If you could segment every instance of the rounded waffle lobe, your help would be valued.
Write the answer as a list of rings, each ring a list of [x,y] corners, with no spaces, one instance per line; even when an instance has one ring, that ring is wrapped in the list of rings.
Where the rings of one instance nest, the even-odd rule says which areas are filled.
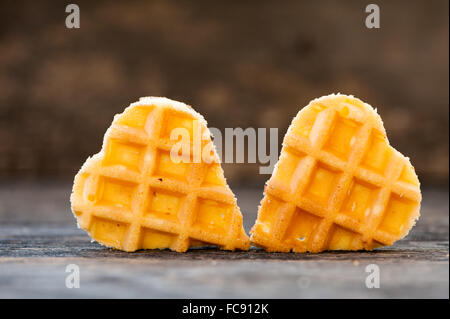
[[[392,244],[407,235],[419,216],[421,197],[419,180],[409,159],[390,146],[380,117],[371,106],[354,97],[340,94],[332,94],[314,100],[299,112],[292,122],[284,138],[282,151],[273,173],[266,185],[264,197],[259,208],[257,220],[251,231],[251,241],[256,245],[264,248],[268,251],[292,252],[319,252],[327,250],[370,250],[374,248]]]
[[[167,248],[179,252],[184,252],[190,247],[215,245],[225,250],[248,249],[250,244],[242,225],[242,216],[233,194],[225,180],[218,156],[211,139],[211,135],[202,116],[185,104],[164,98],[146,97],[132,104],[121,114],[115,116],[112,124],[106,132],[101,151],[87,160],[75,177],[71,199],[71,207],[79,226],[88,232],[93,239],[106,246],[130,252],[140,249],[162,249]],[[171,152],[176,144],[189,153],[183,152],[182,158],[174,161]],[[187,139],[175,139],[170,135],[178,128],[189,133]],[[200,158],[196,155],[205,153]]]

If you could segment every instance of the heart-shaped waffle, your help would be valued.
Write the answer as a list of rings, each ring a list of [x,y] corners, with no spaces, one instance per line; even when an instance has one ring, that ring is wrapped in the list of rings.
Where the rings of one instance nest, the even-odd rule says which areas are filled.
[[[393,148],[389,144],[381,118],[371,106],[351,96],[331,94],[314,100],[297,114],[287,132],[279,160],[270,179],[265,188],[265,195],[260,206],[257,220],[251,231],[251,242],[269,251],[320,252],[326,250],[370,250],[376,247],[390,245],[407,235],[419,216],[421,197],[419,180],[409,160]]]
[[[72,210],[81,228],[87,231],[92,238],[103,245],[130,252],[140,249],[168,248],[181,253],[194,246],[216,245],[227,250],[241,249],[246,250],[249,246],[249,239],[242,226],[242,216],[233,194],[227,184],[205,120],[201,115],[185,104],[164,98],[146,97],[130,105],[122,114],[116,115],[112,124],[105,134],[102,150],[91,158],[88,158],[76,176],[71,197]],[[189,151],[189,160],[173,160],[171,153],[176,143],[182,143]],[[183,129],[189,133],[189,140],[173,141],[170,134],[176,129]],[[206,154],[197,160],[193,160],[194,154]]]

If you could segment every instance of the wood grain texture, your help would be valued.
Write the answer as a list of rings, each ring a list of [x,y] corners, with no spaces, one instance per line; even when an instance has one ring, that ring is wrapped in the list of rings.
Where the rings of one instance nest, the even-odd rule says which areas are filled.
[[[90,241],[89,237],[77,227],[69,209],[68,198],[70,191],[70,184],[63,182],[0,182],[0,298],[40,297],[45,298],[121,298],[359,298],[448,298],[449,273],[448,266],[448,190],[425,190],[421,219],[408,237],[393,246],[370,252],[327,252],[319,254],[267,253],[254,247],[248,252],[227,252],[212,248],[191,250],[184,254],[167,251],[141,251],[129,253],[108,249]],[[261,190],[247,189],[236,189],[238,200],[244,215],[244,226],[248,232],[256,216],[256,208],[262,196]],[[380,289],[367,289],[365,285],[366,274],[365,267],[369,264],[378,264],[381,272]],[[80,268],[80,289],[66,289],[65,284],[66,274],[65,269],[68,264],[77,264]]]

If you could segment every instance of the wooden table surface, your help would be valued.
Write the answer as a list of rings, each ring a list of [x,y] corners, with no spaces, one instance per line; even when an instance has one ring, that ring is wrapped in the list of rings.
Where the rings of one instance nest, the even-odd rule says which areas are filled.
[[[370,252],[339,252],[315,254],[270,253],[254,248],[247,252],[227,252],[214,249],[196,249],[183,254],[166,251],[141,251],[134,253],[126,253],[105,248],[96,243],[92,243],[84,231],[77,229],[69,207],[70,182],[54,181],[1,181],[0,186],[0,298],[207,298],[449,298],[449,208],[448,189],[425,189],[421,219],[408,237],[393,246]],[[244,217],[244,226],[248,232],[255,219],[257,206],[262,196],[261,189],[235,189]],[[80,289],[70,289],[66,287],[66,266],[74,263],[80,268]],[[380,270],[380,288],[367,289],[365,282],[368,275],[365,267],[370,264],[377,264]]]

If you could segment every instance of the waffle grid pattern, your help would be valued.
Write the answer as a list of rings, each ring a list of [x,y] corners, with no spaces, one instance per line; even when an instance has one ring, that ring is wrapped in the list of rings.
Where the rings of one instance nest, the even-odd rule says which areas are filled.
[[[72,209],[77,218],[80,227],[86,230],[95,238],[96,227],[102,227],[114,237],[96,239],[103,244],[127,251],[133,251],[143,248],[143,236],[148,233],[157,235],[159,239],[163,238],[170,249],[180,252],[186,251],[190,246],[203,245],[217,245],[226,250],[248,249],[249,241],[242,228],[242,217],[233,194],[224,181],[224,185],[203,184],[209,169],[220,163],[214,149],[209,163],[186,163],[183,172],[177,171],[179,167],[171,167],[165,171],[160,171],[158,167],[163,156],[168,155],[174,143],[165,134],[168,117],[180,117],[196,120],[192,113],[170,107],[154,104],[150,106],[148,102],[135,105],[148,114],[140,129],[123,124],[120,116],[116,118],[106,134],[102,151],[87,161],[76,177],[72,200]],[[199,205],[204,201],[217,205],[228,215],[223,218],[228,221],[227,228],[220,231],[196,226],[196,222]],[[138,154],[138,165],[116,165],[108,161],[108,149],[112,143],[132,148],[132,154]],[[173,211],[168,214],[148,215],[150,204],[157,194],[162,194],[160,201],[179,199],[178,204],[173,206]],[[120,185],[120,191],[114,193],[114,203],[109,202],[101,197],[108,197],[107,191],[114,190],[114,185]],[[202,133],[210,133],[200,120]],[[202,143],[202,150],[207,144],[213,142],[209,139]],[[196,147],[192,141],[189,146],[192,151]]]
[[[308,107],[315,110],[314,124],[304,132],[295,131],[294,125],[301,115],[297,116],[287,133],[283,142],[282,156],[265,188],[265,197],[262,202],[256,223],[252,230],[251,241],[269,251],[319,252],[326,250],[342,249],[357,250],[363,249],[370,250],[376,247],[393,244],[397,240],[405,236],[418,217],[421,198],[418,182],[409,183],[399,179],[403,171],[412,169],[410,162],[388,144],[381,120],[370,107],[355,99],[344,98],[326,99],[314,100]],[[403,228],[398,233],[382,226],[390,207],[393,203],[407,206],[409,215],[405,217]],[[345,206],[351,201],[352,192],[356,186],[370,194],[366,199],[364,212],[358,218],[345,212],[355,210],[356,201],[348,210]],[[373,166],[383,166],[385,170],[378,170],[365,164],[370,151],[378,151],[373,143],[374,136],[383,136],[387,150],[383,157],[371,158]],[[334,180],[330,185],[328,195],[324,198],[315,197],[311,190],[320,173]],[[333,146],[333,139],[339,136],[341,125],[354,128],[354,136],[344,136],[348,149],[342,143]],[[282,181],[277,175],[277,171],[294,162],[290,180]],[[308,234],[302,238],[291,238],[297,233]],[[337,243],[332,241],[335,233],[339,239]]]

